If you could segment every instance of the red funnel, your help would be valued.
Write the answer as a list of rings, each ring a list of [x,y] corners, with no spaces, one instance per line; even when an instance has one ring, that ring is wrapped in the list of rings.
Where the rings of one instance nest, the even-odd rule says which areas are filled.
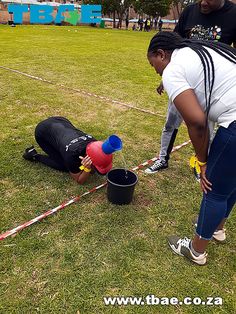
[[[105,154],[102,149],[102,146],[103,142],[101,141],[96,141],[89,143],[86,148],[86,154],[91,158],[92,162],[92,163],[99,172],[99,173],[104,174],[111,170],[112,166],[112,158],[113,158],[112,154]]]

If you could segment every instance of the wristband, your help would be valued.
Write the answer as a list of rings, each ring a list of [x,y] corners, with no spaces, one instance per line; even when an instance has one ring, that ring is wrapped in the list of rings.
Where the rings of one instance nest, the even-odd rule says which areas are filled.
[[[199,166],[203,166],[207,164],[207,162],[200,162],[198,159],[197,163],[198,161]]]
[[[190,159],[190,166],[191,168],[195,168],[195,169],[198,175],[199,174],[201,173],[200,167],[205,165],[208,163],[206,162],[200,162],[196,156],[192,156]]]
[[[91,168],[87,168],[82,165],[79,167],[80,170],[88,173],[91,171]]]
[[[91,168],[88,168],[84,167],[84,171],[88,173],[91,172]]]

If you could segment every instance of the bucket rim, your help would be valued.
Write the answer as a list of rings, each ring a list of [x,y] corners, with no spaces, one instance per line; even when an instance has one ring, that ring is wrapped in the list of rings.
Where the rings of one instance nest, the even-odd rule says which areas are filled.
[[[123,168],[114,168],[110,170],[107,174],[107,181],[112,184],[119,187],[128,187],[136,185],[138,181],[138,177],[136,173],[131,170],[130,170]],[[114,170],[122,170],[133,173],[136,177],[136,179],[134,183],[130,184],[123,185],[112,182],[108,177],[108,174]]]

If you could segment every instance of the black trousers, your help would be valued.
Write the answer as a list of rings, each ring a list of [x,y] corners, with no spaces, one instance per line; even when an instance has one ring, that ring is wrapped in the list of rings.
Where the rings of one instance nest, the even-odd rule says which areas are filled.
[[[67,168],[66,168],[63,160],[59,152],[55,147],[54,145],[54,141],[50,134],[50,129],[51,123],[56,121],[60,122],[61,119],[61,122],[65,121],[71,123],[66,118],[60,117],[52,117],[39,123],[36,127],[35,132],[35,138],[38,144],[41,148],[47,155],[45,155],[39,154],[35,157],[37,161],[49,167],[59,171],[68,172]]]

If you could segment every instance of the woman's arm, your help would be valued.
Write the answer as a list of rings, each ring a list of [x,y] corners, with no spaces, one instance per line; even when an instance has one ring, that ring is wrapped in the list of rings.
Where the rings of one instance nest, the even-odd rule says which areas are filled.
[[[83,184],[87,180],[90,175],[92,162],[89,156],[81,157],[81,156],[78,158],[82,159],[81,164],[82,165],[85,167],[85,170],[80,171],[80,172],[75,174],[70,172],[71,177],[79,184]]]
[[[83,185],[81,184],[85,183],[90,175],[90,172],[80,171],[80,172],[76,174],[70,173],[71,176],[77,183]]]
[[[207,160],[209,141],[209,133],[208,126],[207,117],[199,103],[197,97],[192,89],[188,89],[181,93],[174,99],[174,103],[177,109],[182,116],[187,126],[189,135],[193,145],[197,157],[200,162],[206,162]],[[201,168],[201,186],[203,191],[207,194],[207,190],[211,190],[211,183],[207,179],[205,175],[206,165]]]
[[[191,88],[179,94],[174,100],[174,103],[177,109],[180,113],[184,120],[187,126],[189,135],[195,150],[198,160],[202,162],[207,162],[207,157],[209,141],[209,134],[206,115],[201,107],[195,94]]]

